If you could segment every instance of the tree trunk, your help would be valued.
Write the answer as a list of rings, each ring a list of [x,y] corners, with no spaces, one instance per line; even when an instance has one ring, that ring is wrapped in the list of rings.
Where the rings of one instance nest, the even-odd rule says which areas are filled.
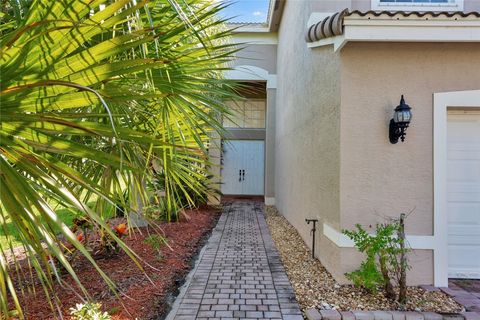
[[[381,272],[384,280],[384,288],[386,296],[388,299],[395,300],[396,296],[393,285],[392,285],[387,266],[386,265],[386,258],[384,253],[380,253],[379,261],[380,265]]]
[[[133,227],[139,228],[148,226],[148,222],[143,215],[144,201],[132,182],[132,185],[130,195],[130,206],[134,209],[129,214],[131,225]],[[146,188],[145,182],[142,182],[142,185]]]
[[[406,275],[407,261],[405,249],[405,224],[404,226],[405,215],[403,212],[400,216],[400,221],[399,232],[398,236],[399,238],[399,243],[401,251],[400,256],[400,272],[399,289],[399,293],[398,302],[403,306],[406,302],[407,290],[406,279]]]

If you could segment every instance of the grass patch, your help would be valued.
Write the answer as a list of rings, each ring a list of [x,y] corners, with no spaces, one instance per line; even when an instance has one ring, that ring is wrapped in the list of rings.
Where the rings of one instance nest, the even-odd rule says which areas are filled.
[[[12,222],[8,221],[3,221],[0,215],[0,248],[10,248],[9,241],[14,248],[22,244],[21,239],[17,230]],[[59,220],[66,224],[70,228],[73,224],[73,219],[79,216],[80,212],[75,209],[63,208],[55,210],[55,211]],[[106,212],[102,215],[106,218],[110,218],[114,216],[114,211],[112,205],[108,205]],[[91,208],[94,206],[94,202],[92,202],[87,205]],[[54,230],[55,233],[60,233],[60,229],[56,228]],[[45,220],[42,217],[41,220]]]
[[[155,250],[160,250],[162,246],[167,244],[168,242],[166,238],[162,236],[158,235],[149,235],[149,236],[145,238],[144,243],[148,244],[149,245]]]

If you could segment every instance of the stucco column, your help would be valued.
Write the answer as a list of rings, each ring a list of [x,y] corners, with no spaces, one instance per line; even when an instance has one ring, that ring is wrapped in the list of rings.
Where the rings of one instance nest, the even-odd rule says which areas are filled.
[[[267,99],[266,122],[265,152],[265,204],[270,205],[275,205],[275,110],[276,88],[267,88]]]
[[[220,184],[221,180],[221,140],[220,135],[216,132],[211,132],[210,135],[210,144],[208,154],[209,152],[209,160],[211,163],[210,171],[213,177],[210,181],[212,187],[220,190],[221,186]],[[208,203],[211,205],[218,205],[220,202],[218,195],[216,196],[209,196]]]

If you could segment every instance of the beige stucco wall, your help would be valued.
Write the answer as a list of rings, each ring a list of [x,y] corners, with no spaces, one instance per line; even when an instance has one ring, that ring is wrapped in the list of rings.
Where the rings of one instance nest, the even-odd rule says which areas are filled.
[[[341,52],[342,65],[341,76],[342,80],[341,107],[341,191],[340,202],[342,219],[341,228],[350,228],[357,222],[367,225],[372,224],[384,217],[397,216],[401,212],[412,212],[407,220],[407,233],[413,235],[433,235],[433,93],[438,92],[478,89],[480,82],[480,44],[440,43],[350,43]],[[405,95],[406,102],[412,107],[413,119],[404,143],[390,144],[388,137],[388,124],[393,115],[393,109],[398,105],[401,93]]]
[[[267,88],[266,132],[265,145],[265,197],[273,199],[275,198],[275,147],[276,143],[275,138],[275,127],[276,105],[276,88]]]
[[[351,10],[356,10],[367,11],[371,9],[371,0],[303,0],[311,3],[312,12],[336,12],[341,11],[347,8]]]
[[[306,2],[309,2],[309,7],[311,8],[311,12],[309,12],[308,11],[308,15],[312,12],[335,12],[340,11],[346,8],[351,8],[352,6],[352,0],[306,0]],[[367,0],[359,0],[362,1],[369,1]]]
[[[480,44],[442,43],[349,43],[341,52],[341,152],[340,196],[341,228],[351,229],[356,222],[368,226],[392,217],[397,217],[402,212],[411,212],[406,224],[406,230],[408,235],[433,235],[433,93],[438,92],[478,89],[480,84]],[[405,95],[406,101],[412,108],[413,118],[405,142],[392,145],[388,139],[388,123],[393,114],[393,109],[398,105],[401,93]],[[410,256],[413,267],[409,283],[430,284],[433,280],[433,254],[431,250],[417,250]],[[342,271],[351,271],[357,263],[358,256],[347,249],[342,249]]]
[[[277,44],[242,44],[243,49],[236,54],[236,59],[233,63],[233,66],[241,66],[245,65],[254,66],[261,68],[267,71],[271,74],[276,74],[277,56]],[[237,40],[241,43],[255,40],[244,39],[239,37]]]
[[[211,132],[209,136],[210,136],[210,144],[208,152],[209,158],[211,165],[209,169],[213,177],[210,181],[212,188],[219,190],[221,189],[221,168],[220,164],[221,160],[221,139],[219,134],[215,132]],[[219,205],[221,198],[214,194],[209,195],[208,203],[214,205]]]
[[[319,227],[325,221],[337,227],[340,227],[339,201],[339,140],[340,129],[339,125],[340,87],[340,57],[329,48],[308,49],[302,35],[305,29],[312,3],[311,1],[287,1],[279,32],[276,113],[276,156],[275,179],[276,205],[279,210],[299,232],[307,244],[311,244],[310,227],[305,222],[305,218],[320,218]],[[330,271],[339,270],[340,253],[335,246],[323,236],[319,236],[317,244],[317,256],[321,251],[320,260]]]
[[[464,11],[467,12],[480,11],[480,1],[476,0],[464,0]]]
[[[310,13],[314,11],[336,11],[348,6],[353,9],[368,10],[369,1],[354,0],[350,1],[287,1],[280,28],[277,61],[278,84],[276,110],[276,149],[275,186],[277,208],[299,232],[307,245],[311,247],[310,226],[306,225],[305,218],[319,218],[320,235],[324,221],[337,230],[353,227],[356,222],[368,226],[405,212],[413,211],[407,220],[407,234],[429,236],[433,234],[433,129],[432,96],[434,92],[477,89],[480,82],[480,44],[416,43],[351,43],[335,54],[331,46],[308,49],[302,36]],[[322,234],[317,241],[317,256],[340,283],[347,282],[343,274],[357,268],[362,257],[354,248],[339,248]],[[414,115],[412,125],[408,130],[406,142],[391,146],[388,140],[388,124],[401,94],[405,94],[407,102],[412,106]],[[408,279],[409,284],[433,284],[433,250],[414,250],[409,257],[413,267]],[[474,6],[466,0],[465,5],[467,12]]]

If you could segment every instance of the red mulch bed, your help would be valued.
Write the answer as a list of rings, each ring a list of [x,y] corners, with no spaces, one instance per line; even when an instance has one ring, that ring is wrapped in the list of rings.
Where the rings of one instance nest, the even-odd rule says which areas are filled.
[[[104,311],[109,312],[114,320],[135,319],[158,319],[169,311],[168,299],[177,294],[178,287],[183,283],[183,279],[192,267],[192,260],[203,244],[218,219],[220,212],[211,208],[204,208],[187,212],[191,219],[187,222],[159,224],[168,239],[168,244],[173,250],[164,245],[160,248],[161,254],[143,241],[152,232],[152,228],[143,228],[125,239],[125,243],[147,263],[158,270],[153,269],[144,263],[145,274],[141,271],[131,259],[123,252],[108,258],[97,259],[97,263],[116,284],[124,295],[119,297],[110,291],[105,283],[91,265],[83,259],[79,259],[74,264],[77,274],[88,291],[96,302],[102,303]],[[27,319],[54,319],[59,316],[49,306],[40,286],[37,286],[37,295],[30,294],[22,298],[22,303]],[[69,318],[69,309],[77,303],[81,303],[79,296],[71,289],[56,285],[55,290],[60,298],[60,307],[64,317]],[[65,281],[74,287],[74,282],[65,275]],[[148,281],[147,274],[152,282]]]

